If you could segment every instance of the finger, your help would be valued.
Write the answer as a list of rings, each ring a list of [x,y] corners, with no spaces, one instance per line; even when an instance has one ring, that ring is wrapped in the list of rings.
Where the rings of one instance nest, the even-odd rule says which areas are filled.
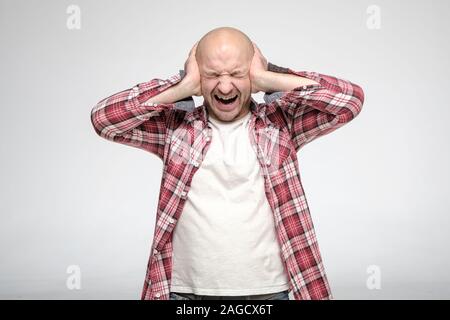
[[[191,49],[189,53],[189,55],[195,54],[196,49],[198,44],[198,40]]]
[[[193,53],[195,54],[199,41],[197,41],[194,45],[192,49]]]

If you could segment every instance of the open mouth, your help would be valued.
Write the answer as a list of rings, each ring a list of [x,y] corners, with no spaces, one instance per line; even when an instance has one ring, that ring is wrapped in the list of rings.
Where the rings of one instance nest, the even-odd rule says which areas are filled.
[[[224,99],[220,98],[216,95],[214,95],[215,99],[222,104],[227,105],[231,104],[235,102],[238,96],[237,95],[229,99]]]

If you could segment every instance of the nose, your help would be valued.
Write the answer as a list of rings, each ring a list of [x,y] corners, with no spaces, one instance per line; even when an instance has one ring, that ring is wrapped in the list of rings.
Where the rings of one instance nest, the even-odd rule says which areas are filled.
[[[233,85],[231,80],[227,77],[221,77],[217,88],[221,94],[226,95],[232,92],[233,88]]]

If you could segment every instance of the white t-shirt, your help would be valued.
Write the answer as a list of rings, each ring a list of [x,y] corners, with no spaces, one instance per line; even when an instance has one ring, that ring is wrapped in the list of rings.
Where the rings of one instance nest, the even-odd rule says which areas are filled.
[[[265,195],[264,180],[256,155],[250,144],[248,126],[251,111],[245,117],[230,123],[221,122],[209,116],[209,121],[212,131],[211,145],[201,165],[193,178],[184,209],[174,230],[173,239],[173,262],[171,292],[190,293],[201,295],[223,295],[236,296],[275,293],[289,288],[287,275],[281,258],[280,247],[277,239],[272,211]]]

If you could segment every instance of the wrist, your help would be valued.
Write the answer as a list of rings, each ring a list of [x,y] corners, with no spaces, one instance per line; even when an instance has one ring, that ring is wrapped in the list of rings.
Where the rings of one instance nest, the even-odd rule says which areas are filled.
[[[312,84],[320,84],[313,80],[293,74],[289,73],[282,73],[270,71],[267,71],[260,75],[259,81],[259,85],[263,92],[286,92],[291,91],[299,87]]]
[[[199,96],[201,95],[201,91],[199,81],[192,79],[187,76],[182,79],[182,80],[179,84],[178,90],[180,95],[185,97],[184,98],[191,96]]]
[[[257,73],[253,73],[251,76],[252,88],[252,93],[262,92],[266,92],[267,86],[267,80],[268,74],[267,76],[267,71],[263,70]]]
[[[147,100],[148,104],[149,103],[168,104],[177,102],[184,99],[189,96],[190,96],[190,92],[186,84],[183,79],[182,81],[166,89]]]
[[[253,75],[252,78],[253,93],[260,92],[268,92],[269,90],[269,86],[270,82],[269,80],[270,76],[269,71],[265,70],[263,70]]]

